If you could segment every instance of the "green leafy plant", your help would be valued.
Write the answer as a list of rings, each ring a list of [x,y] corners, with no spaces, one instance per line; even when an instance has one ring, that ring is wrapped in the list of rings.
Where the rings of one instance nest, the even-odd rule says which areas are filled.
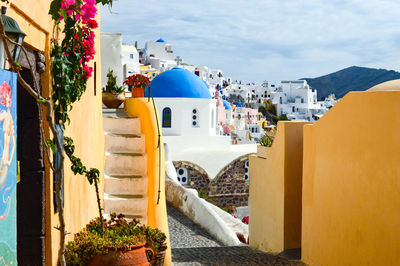
[[[197,189],[198,195],[199,197],[204,199],[209,202],[215,205],[215,200],[213,198],[209,197],[208,192],[204,190],[200,189],[198,191]]]
[[[272,136],[267,135],[269,134],[264,134],[264,136],[262,136],[259,142],[261,146],[270,147],[272,146],[274,139],[274,137]]]
[[[166,235],[161,231],[157,228],[152,228],[148,226],[144,226],[139,227],[139,232],[143,234],[145,236],[146,242],[146,247],[148,247],[152,249],[155,253],[156,256],[159,252],[165,251],[167,248]]]
[[[103,255],[113,251],[119,253],[129,251],[132,246],[146,241],[146,236],[142,228],[138,226],[138,221],[134,219],[130,222],[127,221],[122,214],[117,215],[114,213],[111,214],[111,219],[107,221],[102,221],[99,217],[93,220],[81,231],[74,235],[74,240],[69,242],[66,246],[66,251],[65,255],[67,265],[87,265],[87,263],[97,255]]]
[[[109,69],[108,73],[107,74],[107,82],[105,87],[103,88],[103,92],[110,93],[122,93],[124,90],[125,89],[121,86],[117,86],[116,81],[117,77],[113,74],[113,70]]]

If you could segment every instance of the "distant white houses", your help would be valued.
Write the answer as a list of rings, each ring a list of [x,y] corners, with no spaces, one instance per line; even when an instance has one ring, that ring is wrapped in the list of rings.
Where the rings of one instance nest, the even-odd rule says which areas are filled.
[[[277,105],[277,115],[285,114],[289,119],[294,120],[301,119],[310,121],[314,121],[319,119],[328,109],[322,103],[317,101],[317,93],[316,89],[312,90],[305,80],[294,80],[292,81],[282,81],[279,86],[275,87],[269,91],[268,95],[269,95],[271,99],[273,104]]]

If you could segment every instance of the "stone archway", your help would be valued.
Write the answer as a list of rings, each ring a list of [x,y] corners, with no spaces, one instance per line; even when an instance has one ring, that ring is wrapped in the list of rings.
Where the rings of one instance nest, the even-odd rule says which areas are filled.
[[[187,177],[188,179],[185,185],[185,186],[198,190],[202,190],[207,193],[209,192],[209,186],[210,180],[208,175],[205,170],[201,167],[193,163],[186,161],[173,161],[174,166],[177,171],[182,168],[186,169],[187,171]],[[183,182],[180,181],[182,185]]]
[[[223,206],[231,204],[236,207],[244,206],[248,206],[249,189],[249,185],[246,173],[248,162],[248,158],[249,154],[239,157],[224,167],[210,183],[210,191],[209,196],[215,201],[218,206]]]

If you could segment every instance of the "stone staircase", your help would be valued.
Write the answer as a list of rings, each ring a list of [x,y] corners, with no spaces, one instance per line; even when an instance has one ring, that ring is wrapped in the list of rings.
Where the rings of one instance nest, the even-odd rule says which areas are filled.
[[[104,211],[107,219],[111,212],[122,213],[128,218],[138,218],[144,225],[147,220],[147,207],[148,203],[147,192],[148,185],[147,172],[147,157],[145,151],[145,136],[141,134],[140,119],[128,117],[121,109],[103,109],[103,120],[105,135],[106,158],[105,167]]]

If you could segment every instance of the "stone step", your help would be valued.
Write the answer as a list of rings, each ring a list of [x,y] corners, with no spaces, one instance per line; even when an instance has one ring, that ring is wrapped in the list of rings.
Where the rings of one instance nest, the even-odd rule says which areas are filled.
[[[132,175],[143,176],[147,175],[147,156],[144,154],[120,154],[113,153],[109,154],[106,154],[105,170],[105,174],[109,176],[126,175]]]
[[[105,133],[105,140],[106,152],[113,153],[136,153],[141,154],[145,153],[145,136],[142,134],[135,135],[133,134],[121,134]]]
[[[118,214],[121,213],[127,216],[127,218],[141,218],[139,217],[146,218],[147,216],[147,209],[148,199],[147,197],[137,198],[131,198],[127,197],[125,198],[112,196],[105,193],[104,198],[104,211],[107,215],[114,212]]]
[[[122,196],[131,195],[139,195],[143,196],[147,195],[148,189],[148,181],[147,176],[137,177],[109,177],[105,176],[105,193],[116,196],[117,195],[124,195]]]
[[[139,118],[125,117],[109,116],[105,116],[104,115],[103,120],[104,131],[108,133],[121,134],[134,134],[138,135],[141,133],[140,120]]]

